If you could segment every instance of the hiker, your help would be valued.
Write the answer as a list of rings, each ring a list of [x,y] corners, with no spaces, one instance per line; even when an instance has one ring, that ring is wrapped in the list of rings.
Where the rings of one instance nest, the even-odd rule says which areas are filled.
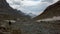
[[[11,25],[11,21],[9,21],[9,25]]]

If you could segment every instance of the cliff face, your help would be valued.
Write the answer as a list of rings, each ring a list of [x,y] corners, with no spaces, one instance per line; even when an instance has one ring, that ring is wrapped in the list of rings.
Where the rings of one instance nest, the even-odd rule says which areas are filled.
[[[55,4],[48,6],[44,12],[40,15],[34,18],[35,19],[40,19],[51,18],[55,16],[60,16],[60,1],[56,2]]]

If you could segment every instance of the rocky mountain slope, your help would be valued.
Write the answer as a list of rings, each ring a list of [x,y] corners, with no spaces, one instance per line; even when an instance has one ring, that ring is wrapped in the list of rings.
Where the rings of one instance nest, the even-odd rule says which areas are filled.
[[[20,11],[12,8],[9,6],[9,4],[5,1],[7,0],[0,0],[0,18],[4,18],[3,17],[5,18],[6,16],[7,20],[9,16],[10,19],[10,17],[13,18],[21,18],[19,17],[27,18],[25,17],[30,18],[25,15],[23,15],[25,14]],[[7,16],[8,16],[8,17],[7,17]]]
[[[35,31],[37,30],[37,31],[38,33],[36,34],[60,34],[60,1],[58,1],[58,2],[48,7],[47,8],[42,14],[34,18],[35,22],[34,22],[36,26],[37,29],[36,28]]]
[[[55,4],[48,6],[44,12],[40,15],[34,18],[35,19],[40,19],[51,18],[55,16],[56,18],[56,16],[60,16],[60,1],[56,2]]]
[[[25,14],[20,11],[12,8],[11,8],[7,2],[5,1],[7,0],[0,0],[0,34],[19,34],[21,33],[20,29],[16,29],[20,27],[21,26],[18,27],[17,25],[19,24],[20,26],[20,22],[23,23],[21,22],[29,21],[30,17],[31,16],[25,15],[23,15]],[[13,25],[10,25],[11,24]],[[17,33],[15,33],[15,32],[16,32]]]

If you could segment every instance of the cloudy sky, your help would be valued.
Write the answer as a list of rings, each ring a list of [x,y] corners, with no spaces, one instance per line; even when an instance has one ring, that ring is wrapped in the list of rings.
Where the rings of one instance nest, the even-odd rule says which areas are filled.
[[[28,14],[31,13],[35,15],[38,15],[42,13],[49,5],[53,4],[59,0],[7,0],[7,1],[11,7],[15,9],[20,10],[23,12]]]

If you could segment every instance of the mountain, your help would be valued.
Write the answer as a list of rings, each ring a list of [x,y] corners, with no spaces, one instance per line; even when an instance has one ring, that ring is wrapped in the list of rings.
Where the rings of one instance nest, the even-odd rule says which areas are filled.
[[[5,1],[7,0],[0,0],[0,34],[21,34],[21,31],[19,27],[21,27],[22,23],[25,23],[23,22],[29,21],[30,17],[28,14],[28,16],[21,12],[21,11],[11,8],[7,2]],[[17,28],[18,28],[18,29],[17,30]]]
[[[37,16],[38,15],[36,15],[32,13],[30,13],[26,14],[32,17],[30,18],[33,18]]]
[[[12,8],[11,8],[7,2],[5,1],[7,0],[0,0],[0,19],[1,17],[0,21],[2,19],[14,19],[22,17],[25,18],[29,18],[31,17],[27,17],[26,15],[23,15],[25,14],[20,11]],[[7,18],[7,16],[8,16],[8,17]]]
[[[55,16],[55,17],[60,16],[60,1],[56,2],[55,4],[48,6],[44,12],[38,16],[33,19],[36,19],[38,20],[41,19],[51,18]]]
[[[50,21],[50,22],[45,22],[46,21],[36,22],[35,20],[30,20],[28,19],[29,16],[24,15],[24,13],[21,13],[21,11],[19,11],[17,12],[17,10],[16,9],[12,9],[9,5],[5,0],[0,0],[0,5],[1,7],[0,7],[0,34],[60,34],[60,21]],[[53,11],[58,10],[58,12],[59,12],[59,9],[56,9],[57,8],[56,6],[60,5],[59,2],[57,2],[58,4],[56,4],[56,5],[54,4],[55,6],[52,5],[55,10]],[[52,11],[53,9],[51,8],[51,10],[50,10],[50,7],[49,7],[49,10],[47,11],[47,8],[46,11],[49,13],[49,11],[51,12],[51,11],[54,12]],[[51,15],[49,14],[49,15],[47,15],[46,18],[47,16],[52,16],[52,15],[55,16],[56,14],[53,14]],[[57,13],[57,16],[59,16],[60,14],[59,13]],[[14,19],[17,19],[17,20],[15,20],[16,22],[14,22]],[[6,6],[4,7],[5,4],[6,3]],[[45,14],[43,15],[43,12],[42,15],[44,16]],[[39,18],[40,20],[41,18]],[[12,21],[10,21],[11,19]],[[4,4],[2,5],[2,4]],[[10,19],[8,20],[8,19]],[[55,7],[55,8],[54,7]],[[59,8],[59,7],[58,7]],[[31,14],[31,13],[30,13]],[[39,16],[40,17],[40,16]],[[37,18],[38,19],[38,18]],[[42,18],[43,19],[43,18]]]
[[[60,1],[56,2],[55,4],[48,6],[44,12],[38,16],[32,19],[34,19],[36,23],[35,26],[37,23],[38,26],[37,27],[39,26],[39,28],[37,28],[39,31],[39,33],[37,34],[60,34]],[[39,24],[40,25],[38,25],[38,24]],[[35,30],[36,30],[36,29],[35,28]],[[39,30],[39,29],[40,29],[41,30]]]

